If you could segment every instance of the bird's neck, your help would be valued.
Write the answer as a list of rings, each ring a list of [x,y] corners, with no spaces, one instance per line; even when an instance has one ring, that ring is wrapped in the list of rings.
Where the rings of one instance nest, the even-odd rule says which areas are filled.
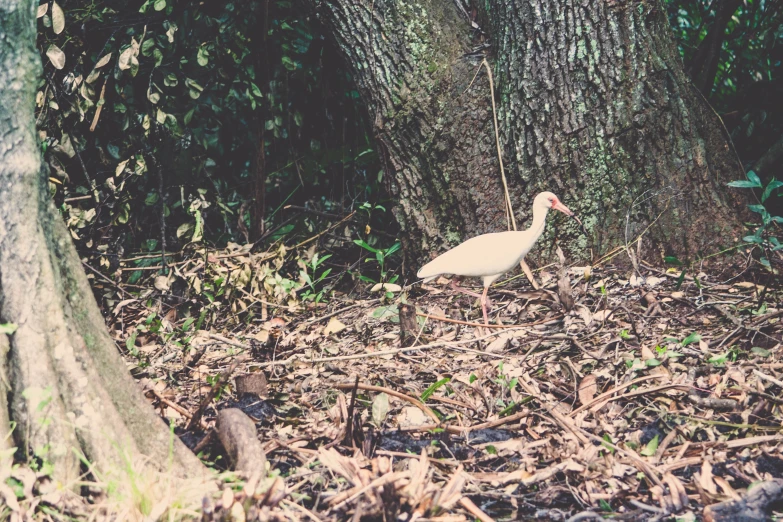
[[[533,210],[533,220],[531,225],[528,230],[534,236],[533,243],[535,243],[542,234],[544,230],[546,221],[547,214],[549,209],[546,207],[540,207],[536,206]]]

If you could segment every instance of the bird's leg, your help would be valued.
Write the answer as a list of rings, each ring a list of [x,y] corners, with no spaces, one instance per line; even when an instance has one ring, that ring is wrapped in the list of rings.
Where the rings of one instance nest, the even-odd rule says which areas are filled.
[[[489,325],[488,316],[488,312],[487,307],[489,300],[487,296],[489,286],[485,286],[483,292],[481,296],[481,302],[484,320],[485,325]]]
[[[456,291],[461,292],[474,297],[479,298],[481,297],[481,294],[468,290],[459,286],[456,281],[456,278],[453,278],[450,284],[451,288],[455,290]]]
[[[524,273],[535,290],[539,290],[541,288],[535,279],[529,267],[523,257],[520,261],[520,265]]]

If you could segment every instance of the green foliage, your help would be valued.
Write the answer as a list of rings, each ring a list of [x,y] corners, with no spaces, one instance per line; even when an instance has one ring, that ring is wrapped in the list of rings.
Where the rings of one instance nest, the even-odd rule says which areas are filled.
[[[678,41],[686,72],[699,79],[699,71],[710,71],[712,65],[716,66],[713,84],[705,88],[703,93],[721,117],[743,164],[747,166],[755,164],[783,135],[783,106],[779,103],[783,96],[783,10],[777,0],[751,0],[740,2],[723,2],[707,0],[666,0],[669,19]],[[750,178],[732,186],[747,188],[754,186],[754,180]],[[712,63],[714,36],[718,36],[717,62]],[[776,172],[761,172],[763,179]],[[724,12],[727,7],[736,8],[733,13]],[[717,32],[716,27],[726,28]]]
[[[778,190],[783,187],[783,183],[773,178],[764,186],[756,173],[751,170],[746,173],[747,180],[739,180],[728,183],[729,187],[756,189],[763,189],[759,204],[748,205],[749,209],[760,216],[761,222],[753,234],[743,237],[744,242],[754,247],[758,247],[763,251],[759,261],[764,267],[771,268],[769,252],[780,251],[783,247],[778,236],[780,226],[783,222],[783,216],[772,215],[765,204],[771,196],[776,193],[778,198],[783,196],[783,191]]]
[[[770,81],[779,76],[781,69],[780,56],[777,48],[783,40],[783,13],[772,0],[750,0],[739,4],[728,23],[720,51],[720,57],[714,84],[713,98],[720,108],[753,82]],[[708,0],[665,0],[671,25],[680,43],[680,51],[687,67],[695,58],[700,43],[704,40],[717,16],[721,3]]]
[[[300,272],[300,276],[308,288],[301,294],[302,300],[309,301],[320,302],[324,296],[324,289],[322,284],[324,280],[331,272],[332,268],[323,269],[322,264],[332,256],[331,254],[320,257],[317,252],[309,262],[301,262],[304,268]]]
[[[165,217],[167,252],[195,242],[223,246],[230,241],[247,241],[287,217],[278,211],[266,212],[265,223],[257,221],[262,209],[281,209],[284,203],[301,205],[310,202],[326,211],[341,210],[354,200],[379,200],[378,159],[370,144],[353,89],[309,13],[287,1],[174,2],[170,0],[151,0],[124,3],[89,0],[73,0],[63,12],[46,3],[39,8],[39,46],[46,76],[39,89],[37,117],[54,196],[81,251],[99,256],[105,269],[113,269],[124,251],[160,251],[161,214]],[[301,220],[278,231],[269,241],[296,231],[311,233],[312,224]]]
[[[390,277],[386,269],[388,258],[400,250],[402,244],[398,241],[387,248],[378,248],[371,246],[364,240],[360,239],[355,239],[354,243],[374,255],[374,257],[368,257],[364,262],[376,262],[380,273],[380,280],[376,281],[364,274],[359,278],[367,282],[375,283],[377,282],[382,283],[386,282],[393,283],[398,279],[397,275]]]
[[[9,323],[0,323],[0,334],[5,334],[10,335],[14,333],[17,329],[18,328],[15,324]]]
[[[425,401],[439,388],[445,385],[451,381],[451,378],[446,377],[434,383],[427,388],[421,395],[421,401]]]

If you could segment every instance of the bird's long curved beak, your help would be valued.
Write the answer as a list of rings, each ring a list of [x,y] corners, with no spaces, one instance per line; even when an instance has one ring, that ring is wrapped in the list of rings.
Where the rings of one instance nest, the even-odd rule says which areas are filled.
[[[560,211],[569,216],[575,219],[579,224],[582,231],[585,235],[588,235],[586,230],[584,226],[577,216],[566,206],[562,202],[558,200],[553,206],[552,208],[556,210]]]
[[[552,207],[554,209],[562,212],[569,216],[574,216],[574,212],[572,211],[560,201],[558,199]]]

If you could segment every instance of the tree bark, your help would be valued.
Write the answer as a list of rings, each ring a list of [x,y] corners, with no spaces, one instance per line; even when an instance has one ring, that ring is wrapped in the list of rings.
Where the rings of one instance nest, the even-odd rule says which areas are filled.
[[[719,119],[686,76],[659,1],[488,0],[480,5],[482,28],[491,43],[502,146],[511,198],[520,229],[531,219],[531,200],[542,190],[552,190],[583,219],[591,236],[585,238],[573,223],[551,218],[570,258],[590,259],[643,233],[657,252],[687,256],[713,252],[739,236],[741,203],[736,193],[728,193],[724,183],[744,175]],[[407,252],[421,259],[480,233],[507,229],[503,191],[495,149],[488,81],[470,52],[475,33],[454,2],[442,0],[310,1],[344,56],[370,114],[374,133],[387,162],[387,183],[398,204],[395,209]],[[537,252],[551,255],[555,227],[550,225]]]
[[[53,464],[56,478],[72,487],[79,475],[81,454],[98,470],[121,465],[144,454],[163,469],[183,473],[200,473],[204,468],[196,458],[174,437],[148,404],[127,371],[106,328],[68,232],[47,191],[48,183],[41,160],[34,120],[35,93],[41,67],[35,44],[35,2],[16,0],[0,1],[0,96],[0,322],[16,325],[14,334],[0,334],[0,367],[5,375],[0,382],[1,432],[6,435],[14,422],[13,439],[18,446]]]

